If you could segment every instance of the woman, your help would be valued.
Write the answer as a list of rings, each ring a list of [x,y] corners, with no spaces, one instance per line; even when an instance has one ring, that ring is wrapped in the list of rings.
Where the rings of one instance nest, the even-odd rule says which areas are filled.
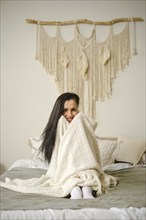
[[[12,180],[7,177],[5,182],[1,182],[1,186],[12,190],[24,193],[33,193],[57,197],[66,197],[70,194],[71,199],[94,198],[91,192],[95,191],[97,196],[107,191],[111,187],[117,185],[117,179],[110,175],[104,173],[101,166],[100,156],[96,136],[94,132],[95,130],[95,123],[81,112],[79,112],[79,98],[77,94],[67,92],[59,96],[56,101],[47,124],[42,135],[42,141],[41,149],[45,158],[49,164],[47,172],[39,178],[34,178],[25,180],[17,179]]]
[[[59,118],[63,115],[69,121],[67,122],[71,122],[72,120],[79,111],[78,109],[79,103],[79,96],[73,93],[64,93],[58,97],[55,103],[51,113],[50,117],[45,129],[44,128],[43,136],[42,151],[43,151],[45,155],[45,159],[50,163],[51,158],[55,143],[56,133],[58,122]]]
[[[58,97],[54,106],[48,122],[46,127],[43,133],[44,139],[43,137],[42,149],[43,153],[44,151],[45,159],[50,163],[51,158],[55,144],[56,133],[58,121],[62,114],[70,124],[73,119],[78,113],[79,112],[78,108],[79,104],[79,97],[77,94],[71,93],[64,93]],[[82,197],[85,198],[94,198],[92,194],[92,190],[91,187],[86,186],[81,188],[79,186],[75,186],[72,190],[70,194],[71,194],[71,199],[81,199]]]

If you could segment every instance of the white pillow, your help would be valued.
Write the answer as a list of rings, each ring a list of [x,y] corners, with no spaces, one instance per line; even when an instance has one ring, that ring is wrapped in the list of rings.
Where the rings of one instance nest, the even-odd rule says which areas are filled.
[[[131,164],[135,165],[137,164],[144,153],[146,151],[145,140],[141,139],[133,138],[123,137],[119,137],[118,140],[118,145],[119,149],[116,156],[116,161],[125,162],[131,163]]]
[[[45,160],[44,154],[41,150],[41,145],[43,140],[42,137],[36,137],[34,138],[29,138],[29,146],[31,147],[32,151],[32,158],[34,162],[35,163],[39,166],[41,167],[45,167],[49,165],[48,164]]]
[[[97,138],[98,145],[100,153],[101,163],[103,167],[114,163],[115,161],[115,157],[117,150],[117,139],[115,138],[109,138],[111,139],[104,138],[106,139],[102,138]]]

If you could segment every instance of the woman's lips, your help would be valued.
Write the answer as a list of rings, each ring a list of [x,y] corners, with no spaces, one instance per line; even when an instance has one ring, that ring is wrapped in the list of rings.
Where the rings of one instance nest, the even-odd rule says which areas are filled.
[[[71,122],[73,118],[67,118],[68,121]]]

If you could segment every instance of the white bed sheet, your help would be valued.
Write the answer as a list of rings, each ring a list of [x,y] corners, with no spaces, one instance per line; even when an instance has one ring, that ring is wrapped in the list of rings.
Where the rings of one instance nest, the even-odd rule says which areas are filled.
[[[47,164],[44,163],[40,164],[35,163],[33,160],[29,159],[18,159],[20,160],[16,160],[9,168],[10,171],[12,168],[19,167],[34,168],[41,168],[47,170],[48,168]],[[108,165],[103,167],[103,170],[109,170],[111,171],[124,169],[134,166],[128,163],[113,163],[115,164]]]
[[[12,220],[16,219],[27,220],[78,220],[76,219],[83,220],[89,219],[104,220],[145,220],[146,218],[146,208],[142,208],[138,209],[139,208],[130,207],[126,209],[121,208],[121,209],[112,207],[114,208],[106,209],[86,208],[78,210],[67,209],[61,210],[50,209],[40,210],[30,210],[26,211],[22,210],[14,211],[2,211],[1,214],[1,220]]]
[[[113,207],[109,209],[86,208],[74,210],[72,209],[68,209],[58,210],[54,209],[34,210],[19,210],[11,211],[13,210],[3,211],[0,212],[1,216],[1,220],[15,220],[13,219],[22,220],[75,220],[79,219],[84,220],[88,219],[105,220],[146,220],[146,209],[145,207],[141,208],[132,207],[124,208],[119,208]],[[20,159],[22,160],[18,160],[11,165],[13,166],[10,166],[9,170],[16,167],[38,168],[42,168],[47,170],[47,166],[38,165],[33,162],[32,160],[26,159]],[[128,168],[132,166],[133,165],[122,163],[116,163],[118,164],[114,164],[104,167],[104,170],[118,170]]]
[[[47,164],[43,163],[39,164],[35,163],[33,160],[29,159],[20,159],[18,160],[17,160],[10,166],[8,170],[12,170],[10,169],[18,167],[33,168],[41,168],[47,170],[48,168]]]

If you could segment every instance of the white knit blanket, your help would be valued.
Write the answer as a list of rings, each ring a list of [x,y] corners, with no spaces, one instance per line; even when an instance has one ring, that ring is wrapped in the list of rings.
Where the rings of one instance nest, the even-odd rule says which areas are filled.
[[[108,188],[117,184],[117,180],[115,177],[105,174],[102,169],[100,159],[99,151],[96,137],[94,131],[93,125],[89,119],[82,113],[78,113],[70,124],[62,115],[58,123],[56,141],[49,168],[45,175],[43,175],[39,178],[35,178],[23,180],[21,179],[16,179],[12,180],[8,178],[5,179],[5,182],[1,182],[1,186],[8,189],[24,193],[34,193],[46,195],[56,197],[63,197],[67,196],[75,185],[84,186],[90,186],[97,191],[97,195],[102,193],[108,190]]]

